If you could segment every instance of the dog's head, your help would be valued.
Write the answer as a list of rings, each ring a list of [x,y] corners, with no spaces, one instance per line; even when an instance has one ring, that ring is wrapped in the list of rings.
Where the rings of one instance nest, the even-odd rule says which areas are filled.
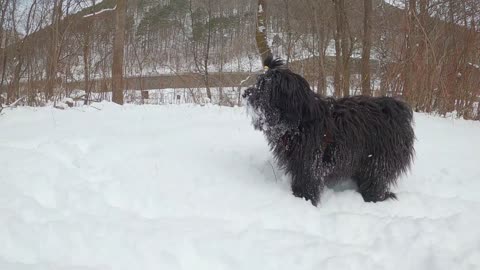
[[[281,59],[273,59],[273,57],[268,57],[264,62],[266,72],[258,76],[255,86],[248,88],[243,95],[245,101],[249,112],[253,118],[253,124],[256,129],[265,130],[271,127],[281,124],[291,127],[297,127],[303,121],[311,120],[315,116],[317,96],[311,90],[307,81],[299,75],[294,73],[287,68]]]

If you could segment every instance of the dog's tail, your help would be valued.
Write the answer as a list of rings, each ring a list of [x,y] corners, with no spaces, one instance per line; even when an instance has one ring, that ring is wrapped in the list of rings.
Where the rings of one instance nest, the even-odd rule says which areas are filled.
[[[273,58],[273,55],[269,54],[265,60],[263,61],[263,65],[265,69],[275,69],[284,68],[285,66],[285,65],[284,61],[280,58]]]

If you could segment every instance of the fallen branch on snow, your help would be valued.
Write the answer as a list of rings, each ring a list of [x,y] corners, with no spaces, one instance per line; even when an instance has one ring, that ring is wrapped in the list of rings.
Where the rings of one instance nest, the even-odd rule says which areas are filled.
[[[9,107],[11,108],[16,107],[17,103],[26,98],[26,96],[23,96],[21,97],[11,104],[7,106],[7,108]]]
[[[8,108],[12,108],[16,107],[19,102],[25,98],[26,98],[26,96],[22,96],[11,104],[7,105],[4,108],[4,106],[0,104],[0,112],[4,111],[2,110]]]

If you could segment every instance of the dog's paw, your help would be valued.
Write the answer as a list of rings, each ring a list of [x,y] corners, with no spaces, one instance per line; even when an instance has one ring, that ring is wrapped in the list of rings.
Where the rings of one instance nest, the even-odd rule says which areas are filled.
[[[391,192],[386,192],[383,194],[379,194],[381,195],[375,194],[362,194],[362,196],[365,202],[374,202],[374,203],[383,201],[391,199],[394,200],[398,200],[398,199],[395,193]]]
[[[296,197],[301,198],[307,201],[310,201],[312,205],[316,207],[318,204],[318,197],[313,194],[309,194],[309,193],[302,190],[293,190],[293,195]]]
[[[384,200],[392,199],[393,200],[398,200],[397,195],[395,193],[391,192],[386,192],[384,198]]]

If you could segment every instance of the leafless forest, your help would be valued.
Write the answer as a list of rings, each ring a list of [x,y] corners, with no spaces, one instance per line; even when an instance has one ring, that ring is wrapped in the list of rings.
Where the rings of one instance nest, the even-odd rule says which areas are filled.
[[[0,0],[0,103],[3,107],[20,105],[41,106],[66,100],[84,104],[101,99],[110,99],[121,104],[125,102],[147,102],[154,95],[172,93],[175,100],[182,95],[182,101],[200,103],[208,101],[228,106],[239,105],[240,91],[253,82],[255,73],[262,72],[261,59],[268,52],[285,59],[290,68],[306,77],[314,90],[321,94],[339,97],[355,94],[401,96],[418,111],[445,114],[453,112],[459,117],[480,120],[480,0],[398,0],[396,2],[377,0],[106,0]]]

